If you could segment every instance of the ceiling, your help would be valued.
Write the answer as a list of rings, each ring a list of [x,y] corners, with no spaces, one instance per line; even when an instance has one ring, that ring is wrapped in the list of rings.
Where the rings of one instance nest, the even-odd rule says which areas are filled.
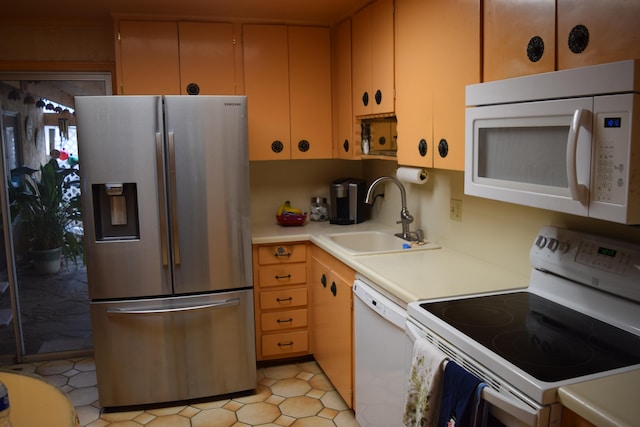
[[[358,10],[372,0],[48,0],[16,0],[3,3],[0,19],[7,21],[52,21],[56,20],[71,21],[111,21],[112,14],[125,15],[167,15],[187,19],[213,19],[239,21],[267,21],[271,22],[328,25],[334,24]]]

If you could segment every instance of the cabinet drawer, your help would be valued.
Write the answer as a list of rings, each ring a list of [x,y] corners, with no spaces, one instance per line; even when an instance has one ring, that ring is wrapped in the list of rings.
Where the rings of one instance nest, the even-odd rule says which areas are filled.
[[[295,288],[293,289],[288,289],[273,291],[264,291],[260,292],[260,307],[262,310],[303,306],[307,305],[307,292],[306,288]]]
[[[262,331],[269,331],[282,330],[302,327],[306,327],[308,323],[307,309],[300,309],[296,310],[292,310],[264,313],[261,314],[261,325]]]
[[[290,245],[284,245],[262,246],[258,248],[258,263],[261,265],[286,263],[303,262],[306,260],[306,244],[292,244]]]
[[[309,347],[308,342],[308,331],[300,331],[298,332],[293,332],[268,335],[262,335],[262,354],[265,356],[271,356],[284,355],[303,352],[307,352]]]
[[[259,282],[261,287],[272,286],[298,284],[306,283],[306,264],[284,264],[265,267],[260,267],[259,272]]]

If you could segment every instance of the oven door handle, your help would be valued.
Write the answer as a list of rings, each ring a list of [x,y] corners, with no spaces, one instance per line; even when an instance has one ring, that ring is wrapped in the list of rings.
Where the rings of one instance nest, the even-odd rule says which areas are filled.
[[[488,403],[501,410],[522,422],[528,426],[538,426],[538,418],[537,411],[524,403],[519,401],[516,399],[510,399],[497,391],[489,387],[485,387],[482,391],[482,398]]]

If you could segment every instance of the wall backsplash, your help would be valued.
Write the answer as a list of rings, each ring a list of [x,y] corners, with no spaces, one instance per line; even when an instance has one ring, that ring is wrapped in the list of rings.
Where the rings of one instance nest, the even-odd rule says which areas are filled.
[[[640,243],[640,227],[628,226],[463,195],[463,172],[430,169],[430,180],[422,185],[406,184],[408,207],[415,220],[410,229],[423,228],[427,239],[479,258],[501,267],[527,276],[530,270],[528,252],[539,228],[548,224],[580,230],[596,234],[602,234]],[[329,183],[334,179],[345,176],[363,177],[369,182],[381,175],[394,175],[397,166],[394,162],[378,160],[355,161],[322,160],[307,161],[251,162],[251,181],[252,217],[254,221],[272,221],[278,205],[287,199],[304,210],[308,210],[309,200],[313,195],[328,197]],[[372,210],[372,219],[394,227],[400,213],[400,192],[392,183],[375,191],[385,193],[385,198],[377,199]],[[462,222],[454,221],[449,218],[450,198],[462,199]]]

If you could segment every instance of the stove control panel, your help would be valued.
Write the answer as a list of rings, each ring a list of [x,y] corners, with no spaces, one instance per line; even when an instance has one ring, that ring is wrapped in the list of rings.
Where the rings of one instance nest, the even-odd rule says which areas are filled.
[[[607,292],[640,302],[640,244],[554,227],[547,226],[542,228],[534,240],[530,253],[530,261],[532,266],[537,269],[550,272],[585,285],[597,288]]]

